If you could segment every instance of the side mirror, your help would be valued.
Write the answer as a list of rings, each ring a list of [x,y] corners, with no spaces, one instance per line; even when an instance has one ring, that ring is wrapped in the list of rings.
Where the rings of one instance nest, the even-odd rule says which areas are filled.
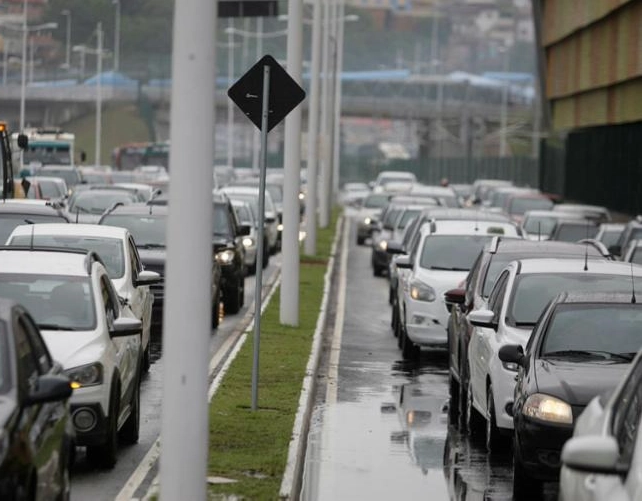
[[[402,255],[397,258],[395,262],[398,269],[412,269],[412,263],[409,256],[405,255]]]
[[[498,353],[499,359],[503,362],[509,363],[513,363],[523,367],[524,365],[524,353],[523,349],[521,345],[505,345],[500,348]]]
[[[28,136],[24,134],[19,134],[17,138],[17,144],[20,149],[27,149],[28,145]]]
[[[494,316],[494,312],[490,310],[482,310],[476,310],[471,312],[467,317],[473,326],[485,328],[497,329],[498,323],[493,321]]]
[[[142,330],[142,325],[141,321],[133,318],[123,317],[119,317],[114,320],[112,329],[109,331],[110,337],[123,337],[128,336],[137,335],[141,334]]]
[[[461,288],[457,288],[446,291],[444,294],[444,299],[446,304],[454,305],[456,304],[460,305],[465,303],[465,289]]]
[[[73,391],[68,377],[60,375],[43,375],[38,378],[35,390],[29,393],[25,398],[25,402],[26,406],[64,400],[69,398]]]
[[[135,286],[139,286],[152,285],[160,283],[162,279],[159,273],[152,271],[147,270],[143,270],[138,274],[138,278],[135,282]]]
[[[401,243],[396,241],[389,241],[386,250],[387,253],[392,254],[404,254],[403,248]]]
[[[618,467],[619,453],[619,449],[618,444],[615,438],[611,436],[601,436],[589,435],[575,437],[568,440],[563,447],[561,458],[563,463],[569,468],[587,473],[618,474],[623,473],[621,467]]]
[[[237,231],[237,236],[246,236],[250,234],[251,230],[251,225],[247,224],[243,224],[238,226]]]

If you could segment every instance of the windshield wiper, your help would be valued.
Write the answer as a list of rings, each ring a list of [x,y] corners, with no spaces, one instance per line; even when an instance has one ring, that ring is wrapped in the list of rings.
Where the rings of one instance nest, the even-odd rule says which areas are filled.
[[[446,267],[432,266],[428,268],[432,270],[445,271],[469,271],[468,269],[455,267]]]
[[[77,329],[75,329],[70,327],[57,324],[38,324],[38,327],[42,330],[47,330],[68,331],[73,331]]]
[[[515,327],[533,327],[535,326],[535,322],[521,322],[515,321],[514,324]]]
[[[137,247],[145,249],[152,249],[161,248],[165,248],[166,246],[165,244],[151,243],[147,243],[143,244],[138,244]]]
[[[546,353],[541,357],[588,357],[592,358],[598,356],[608,359],[615,359],[629,362],[633,360],[635,353],[615,353],[606,351],[592,350],[560,350]]]

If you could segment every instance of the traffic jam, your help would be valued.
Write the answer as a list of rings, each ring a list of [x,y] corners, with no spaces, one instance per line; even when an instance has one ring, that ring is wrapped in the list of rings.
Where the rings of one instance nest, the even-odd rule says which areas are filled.
[[[351,259],[364,263],[359,270],[372,276],[359,285],[377,292],[371,310],[361,315],[379,328],[367,338],[392,357],[385,376],[395,401],[381,404],[381,412],[397,412],[405,433],[391,432],[390,441],[404,443],[415,464],[427,475],[436,469],[444,481],[449,499],[634,499],[640,488],[637,429],[641,418],[640,391],[642,309],[637,298],[641,284],[640,219],[610,213],[606,207],[566,202],[536,189],[515,186],[510,180],[480,179],[471,184],[422,185],[411,172],[383,171],[370,183],[346,183],[340,197],[351,222]],[[417,436],[425,435],[423,454]],[[348,282],[357,274],[351,263]],[[404,485],[412,485],[411,476],[405,475]],[[379,308],[387,302],[389,314]]]

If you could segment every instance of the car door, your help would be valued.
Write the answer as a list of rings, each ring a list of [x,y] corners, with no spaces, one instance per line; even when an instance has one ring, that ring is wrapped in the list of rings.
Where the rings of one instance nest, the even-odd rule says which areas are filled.
[[[61,447],[65,440],[66,422],[68,414],[66,402],[57,401],[43,404],[35,404],[22,409],[26,418],[22,422],[25,426],[25,437],[29,438],[32,457],[32,463],[38,470],[38,490],[41,499],[53,499],[55,495],[61,461],[67,461],[66,457],[60,457]],[[25,395],[34,390],[40,375],[60,373],[60,366],[55,366],[35,324],[26,311],[20,307],[15,307],[13,314],[13,326],[18,356],[20,386]]]
[[[126,255],[131,271],[130,282],[128,285],[132,290],[130,305],[132,311],[136,317],[141,320],[142,324],[143,339],[142,340],[143,347],[146,347],[149,341],[151,322],[151,317],[153,300],[153,296],[148,285],[136,285],[139,273],[143,270],[143,266],[137,251],[136,246],[131,236],[128,236],[126,243]]]
[[[496,333],[495,329],[476,327],[470,340],[469,353],[470,382],[472,386],[473,393],[473,397],[476,402],[484,402],[485,407],[485,388],[486,376],[489,370],[490,358],[492,354],[491,344]],[[501,312],[507,287],[509,276],[509,270],[504,270],[498,279],[489,296],[488,309],[494,312],[493,321],[498,322],[501,317]]]

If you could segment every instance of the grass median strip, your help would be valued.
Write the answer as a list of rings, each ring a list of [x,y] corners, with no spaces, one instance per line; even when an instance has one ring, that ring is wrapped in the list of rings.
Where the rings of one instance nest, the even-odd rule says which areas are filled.
[[[286,462],[293,425],[323,294],[324,278],[340,211],[334,211],[330,226],[317,232],[317,254],[313,256],[302,255],[300,262],[299,309],[299,327],[284,326],[279,323],[280,295],[278,289],[261,317],[261,347],[259,368],[258,409],[255,413],[251,409],[252,345],[251,338],[244,345],[228,371],[210,405],[209,428],[209,454],[208,475],[237,480],[234,484],[209,485],[210,498],[219,495],[233,495],[239,498],[263,500],[276,500],[279,496],[279,490]]]

